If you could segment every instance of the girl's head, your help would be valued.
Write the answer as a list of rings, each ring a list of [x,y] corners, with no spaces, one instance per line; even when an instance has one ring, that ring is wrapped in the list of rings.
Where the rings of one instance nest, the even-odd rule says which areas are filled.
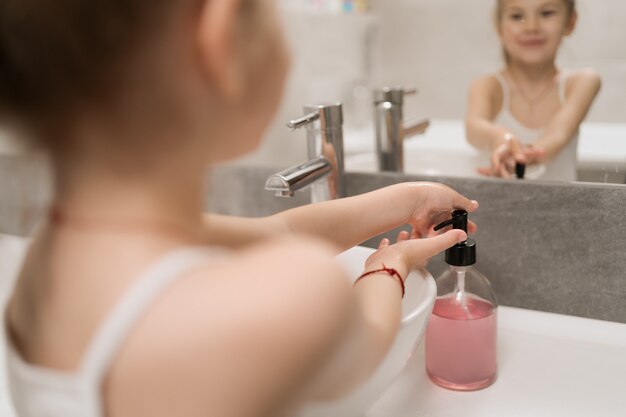
[[[563,37],[569,35],[575,28],[577,17],[575,0],[497,0],[496,7],[496,23],[498,32],[507,62],[514,60],[527,64],[542,64],[554,61]]]
[[[178,131],[178,146],[183,146],[179,135],[205,138],[213,131],[229,136],[229,140],[214,141],[212,159],[225,159],[249,150],[256,142],[275,109],[282,90],[287,64],[287,59],[272,0],[3,0],[0,4],[0,121],[11,121],[35,130],[44,146],[52,150],[74,146],[85,119],[106,126],[151,126],[155,132]],[[117,141],[109,136],[107,146],[129,146],[128,137]],[[136,140],[143,136],[137,129]]]

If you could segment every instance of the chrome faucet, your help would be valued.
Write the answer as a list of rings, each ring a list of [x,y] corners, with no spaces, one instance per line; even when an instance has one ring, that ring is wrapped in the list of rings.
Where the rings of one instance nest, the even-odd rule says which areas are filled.
[[[341,104],[309,106],[304,108],[305,116],[288,122],[287,127],[294,130],[305,126],[307,130],[307,151],[309,160],[270,176],[265,183],[265,189],[275,192],[276,196],[283,197],[292,197],[296,191],[311,185],[311,202],[317,202],[344,197],[346,196],[346,191],[343,148],[343,113]]]
[[[374,119],[377,155],[379,171],[404,172],[404,139],[414,135],[424,133],[431,123],[428,119],[421,119],[412,121],[405,124],[403,120],[403,112],[404,96],[417,94],[417,89],[405,89],[401,87],[386,87],[374,91]]]

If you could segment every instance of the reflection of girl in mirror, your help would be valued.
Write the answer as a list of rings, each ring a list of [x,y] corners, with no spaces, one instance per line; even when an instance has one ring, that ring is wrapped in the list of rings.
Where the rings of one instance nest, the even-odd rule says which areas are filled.
[[[555,61],[563,38],[573,32],[578,18],[574,0],[497,0],[496,11],[496,23],[505,58],[505,68],[495,74],[485,76],[474,81],[470,89],[466,128],[468,141],[478,148],[488,150],[491,154],[491,167],[478,169],[484,175],[509,178],[514,171],[516,162],[531,165],[544,166],[543,179],[574,181],[576,177],[576,152],[579,128],[600,88],[601,81],[596,72],[590,69],[571,71],[557,69]]]
[[[277,108],[285,83],[289,59],[272,0],[196,0],[174,1],[128,0],[84,1],[0,1],[0,117],[28,131],[49,154],[55,181],[52,209],[33,238],[3,321],[9,341],[8,376],[16,408],[20,417],[65,416],[243,416],[292,415],[285,409],[306,401],[331,399],[365,381],[385,356],[400,325],[404,279],[436,254],[468,238],[460,229],[434,235],[433,225],[447,218],[454,208],[475,211],[478,205],[447,187],[430,183],[397,184],[359,196],[300,207],[268,217],[249,219],[203,214],[207,167],[253,151]],[[363,266],[366,276],[353,286],[333,256],[372,237],[408,223],[413,226],[415,240],[404,230],[393,244],[386,239]]]

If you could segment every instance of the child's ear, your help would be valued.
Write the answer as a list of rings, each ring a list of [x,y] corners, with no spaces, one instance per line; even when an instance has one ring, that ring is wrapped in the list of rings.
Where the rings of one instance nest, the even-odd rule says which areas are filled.
[[[571,35],[575,28],[577,23],[578,18],[578,14],[576,10],[572,10],[571,14],[570,15],[566,24],[565,32],[565,36],[567,36]]]
[[[242,61],[239,34],[241,10],[241,0],[205,0],[200,15],[198,29],[198,36],[201,64],[208,79],[218,93],[228,100],[238,99],[243,93],[244,85]]]

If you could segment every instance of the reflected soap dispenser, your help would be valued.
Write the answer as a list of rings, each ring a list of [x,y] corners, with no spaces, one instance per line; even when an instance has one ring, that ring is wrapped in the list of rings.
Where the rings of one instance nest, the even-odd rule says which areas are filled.
[[[463,391],[479,390],[490,385],[496,380],[497,374],[496,330],[497,324],[497,301],[489,280],[474,268],[476,260],[476,241],[468,238],[465,242],[457,244],[446,251],[445,259],[449,267],[436,281],[437,287],[437,296],[425,335],[426,370],[430,379],[438,385],[448,389]],[[468,214],[465,210],[454,210],[451,219],[436,226],[435,231],[450,225],[455,229],[461,229],[467,232]]]

